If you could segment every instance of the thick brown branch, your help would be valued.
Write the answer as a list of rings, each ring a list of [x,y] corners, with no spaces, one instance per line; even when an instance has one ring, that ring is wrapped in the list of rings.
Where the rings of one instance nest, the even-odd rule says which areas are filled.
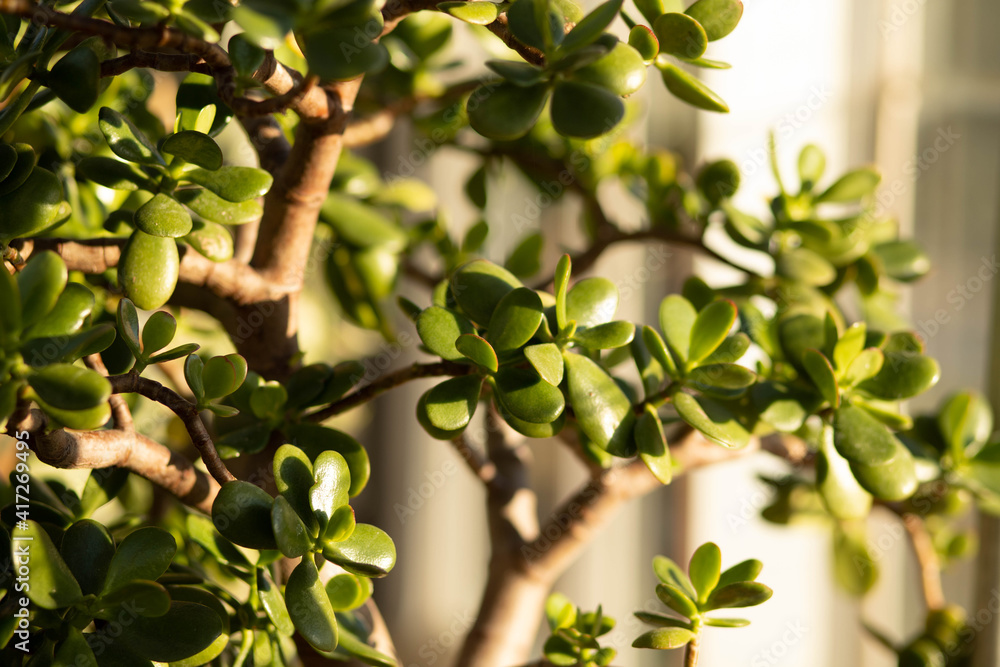
[[[218,482],[196,468],[183,456],[139,433],[121,430],[83,431],[60,429],[45,433],[46,417],[40,410],[33,410],[13,428],[31,433],[30,446],[41,461],[58,468],[71,469],[97,469],[115,466],[125,468],[168,490],[186,504],[209,513],[214,499],[220,488]]]
[[[942,609],[946,603],[942,585],[940,562],[931,537],[922,518],[917,515],[909,513],[904,513],[899,515],[903,524],[909,535],[911,544],[919,567],[923,596],[928,610]]]
[[[444,361],[435,363],[421,364],[417,363],[394,372],[385,375],[321,409],[306,415],[306,420],[319,422],[352,409],[373,399],[383,393],[410,381],[427,377],[464,375],[470,372],[471,366]]]
[[[191,403],[172,390],[155,381],[131,373],[123,375],[116,375],[108,377],[114,393],[137,393],[151,400],[161,403],[176,414],[183,422],[195,447],[198,449],[207,468],[211,474],[221,485],[235,479],[219,456],[195,405]]]
[[[135,431],[134,423],[131,411],[124,397],[119,394],[112,394],[108,401],[110,405],[113,419],[116,427],[120,430],[125,431]],[[92,354],[84,358],[85,365],[89,368],[104,376],[108,376],[109,373],[100,354]]]

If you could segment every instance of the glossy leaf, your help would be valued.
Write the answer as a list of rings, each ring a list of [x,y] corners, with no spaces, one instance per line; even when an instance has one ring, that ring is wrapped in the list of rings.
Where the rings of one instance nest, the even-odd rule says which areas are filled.
[[[207,189],[181,189],[174,193],[174,197],[198,215],[209,221],[230,225],[239,225],[254,221],[261,217],[263,209],[256,201],[244,201],[237,203],[228,202]]]
[[[68,274],[66,266],[62,259],[52,251],[43,251],[32,258],[17,275],[17,284],[21,306],[21,318],[23,327],[29,327],[53,310],[56,305],[67,282]]]
[[[217,530],[226,538],[239,545],[255,549],[277,549],[277,545],[271,524],[271,510],[274,500],[266,491],[248,482],[237,480],[224,485],[215,499],[212,509],[212,520]]]
[[[553,124],[557,132],[565,137],[584,138],[592,138],[605,134],[617,125],[625,115],[625,107],[619,96],[606,88],[596,85],[574,81],[563,81],[556,84],[550,109]]]
[[[223,166],[215,170],[194,169],[183,174],[182,178],[205,188],[224,200],[236,203],[243,202],[264,196],[270,189],[273,182],[271,174],[264,170],[250,167],[238,166]]]
[[[632,323],[623,321],[614,321],[587,328],[577,330],[573,336],[573,341],[591,350],[619,348],[629,344],[634,339],[635,327]]]
[[[670,584],[661,584],[657,585],[655,590],[658,598],[666,605],[679,614],[685,617],[694,617],[698,615],[698,608],[695,599],[688,595],[685,591]]]
[[[461,334],[455,342],[456,349],[466,358],[492,373],[496,372],[498,368],[497,354],[487,340],[475,334]]]
[[[678,374],[676,365],[667,348],[663,340],[655,330],[648,326],[643,326],[643,341],[652,356],[671,377],[676,377]]]
[[[650,64],[659,53],[659,43],[654,33],[649,27],[642,25],[636,25],[630,31],[628,39],[628,43],[640,56],[645,64]]]
[[[726,586],[717,588],[709,595],[706,605],[706,609],[737,608],[756,606],[770,599],[773,593],[770,588],[760,583],[744,581],[730,584]]]
[[[524,348],[525,356],[540,376],[551,385],[557,386],[562,382],[565,366],[561,352],[556,344],[547,343],[528,346]]]
[[[740,581],[753,581],[760,573],[763,567],[762,563],[755,559],[748,559],[730,567],[721,574],[716,588],[721,588]]]
[[[709,40],[704,27],[696,19],[681,13],[667,13],[658,17],[654,22],[652,27],[662,53],[667,53],[681,58],[690,59],[698,58],[704,54],[707,48]]]
[[[975,454],[977,449],[990,438],[993,428],[993,414],[988,404],[982,396],[977,393],[964,391],[952,395],[946,400],[938,414],[937,421],[940,431],[956,461],[960,461],[967,456]]]
[[[358,608],[370,597],[372,588],[370,580],[351,574],[344,573],[333,576],[326,584],[325,589],[335,611],[348,611]]]
[[[914,241],[902,240],[881,243],[872,247],[872,252],[878,259],[885,273],[896,280],[907,282],[915,280],[927,274],[931,267],[930,259],[924,251]]]
[[[203,168],[214,171],[222,167],[223,157],[222,150],[214,140],[206,134],[191,130],[183,130],[167,137],[161,145],[161,151]]]
[[[525,135],[534,125],[542,111],[549,96],[549,87],[541,83],[531,86],[519,86],[509,82],[497,85],[483,86],[471,95],[467,104],[467,109],[470,125],[483,136],[500,141],[510,141]],[[518,0],[525,3],[529,0]]]
[[[150,526],[138,529],[127,536],[118,547],[109,567],[103,590],[105,594],[114,591],[129,582],[136,580],[156,580],[168,569],[177,548],[175,539],[170,533],[162,529]]]
[[[156,195],[136,210],[133,219],[135,227],[150,235],[164,237],[178,238],[189,233],[192,228],[192,219],[186,210],[172,198],[161,193]]]
[[[834,409],[840,405],[840,396],[836,377],[832,366],[827,358],[820,351],[813,349],[809,349],[804,352],[802,362],[809,376],[822,396]]]
[[[842,520],[855,520],[867,517],[872,505],[871,495],[863,489],[854,476],[849,462],[839,454],[833,444],[833,429],[826,425],[823,430],[821,447],[816,459],[816,481],[817,491],[831,515]]]
[[[711,303],[698,313],[691,328],[688,361],[692,363],[696,363],[706,358],[720,346],[736,319],[737,311],[735,305],[730,301],[723,300]]]
[[[99,112],[99,126],[112,151],[119,157],[130,162],[155,166],[163,166],[166,162],[150,141],[131,121],[116,111],[107,107],[102,107]]]
[[[686,377],[686,383],[702,392],[726,398],[741,394],[743,390],[755,383],[758,375],[740,365],[728,363],[702,365],[689,372]]]
[[[862,198],[873,194],[881,180],[881,174],[873,168],[863,168],[849,172],[836,181],[825,191],[815,198],[817,203],[847,203],[854,202]]]
[[[421,312],[416,321],[416,329],[422,341],[432,353],[450,361],[457,361],[464,358],[454,344],[460,335],[475,333],[475,328],[466,318],[459,314],[438,306],[433,306]]]
[[[598,277],[579,280],[566,294],[566,319],[576,321],[578,327],[593,327],[611,322],[618,308],[619,302],[619,293],[617,287],[609,279]]]
[[[182,240],[192,247],[200,254],[214,262],[224,262],[232,259],[234,252],[234,244],[232,235],[223,225],[214,222],[198,220],[194,222],[191,232],[184,236]]]
[[[44,230],[56,221],[63,198],[63,190],[58,178],[51,172],[45,169],[34,167],[27,174],[24,181],[13,190],[0,195],[0,244],[7,244],[11,239],[33,235]],[[0,190],[4,190],[12,176],[0,184]],[[32,153],[31,161],[35,160]]]
[[[334,28],[303,34],[299,40],[311,71],[327,81],[342,81],[351,79],[368,72],[374,72],[384,68],[388,61],[388,53],[383,46],[375,42],[357,40],[355,30],[360,27],[352,27]],[[382,31],[376,27],[373,36],[377,36]],[[348,45],[352,48],[344,49],[342,45]]]
[[[508,366],[498,372],[495,379],[495,396],[503,412],[509,413],[520,420],[537,424],[548,424],[554,422],[562,413],[565,406],[565,400],[561,391],[556,387],[545,381],[533,369]]]
[[[620,96],[628,96],[639,91],[646,79],[646,63],[640,53],[632,46],[624,42],[620,42],[612,48],[610,52],[591,63],[574,71],[571,77],[575,80],[600,86]],[[655,37],[648,33],[648,29],[643,28],[649,36],[649,39],[655,41]]]
[[[723,405],[709,398],[692,396],[683,392],[679,392],[674,395],[673,405],[682,419],[712,441],[723,446],[736,449],[746,446],[749,442],[750,434],[737,420],[733,414]]]
[[[78,175],[105,187],[117,190],[130,191],[141,189],[153,191],[156,186],[147,176],[132,164],[107,157],[91,156],[81,159],[76,168]]]
[[[313,472],[315,483],[309,490],[309,502],[313,513],[319,522],[322,531],[337,510],[349,503],[350,478],[350,469],[345,458],[339,453],[335,451],[325,451],[317,457],[314,463]]]
[[[309,530],[298,513],[284,496],[278,496],[274,501],[271,512],[271,524],[279,550],[288,558],[296,558],[308,554],[312,548],[313,542],[309,534]]]
[[[628,456],[634,453],[635,444],[631,434],[635,419],[629,399],[608,374],[589,358],[565,351],[564,358],[569,398],[582,431],[600,448],[618,456]]]
[[[670,295],[661,302],[659,313],[659,322],[664,334],[666,343],[679,365],[683,365],[688,360],[694,324],[698,316],[697,310],[683,297],[678,295]],[[706,317],[703,326],[709,324],[710,320]],[[715,321],[714,315],[711,321]]]
[[[633,648],[643,648],[663,650],[679,648],[691,642],[695,637],[694,632],[685,628],[670,627],[646,632],[634,640],[632,644]]]
[[[503,297],[513,290],[522,286],[515,276],[505,269],[485,260],[474,260],[457,269],[450,280],[450,290],[456,302],[474,321],[484,326],[488,324],[497,306]]]
[[[326,543],[323,550],[324,557],[354,574],[365,577],[383,577],[395,566],[396,556],[395,546],[389,535],[377,527],[367,524],[358,524],[349,538],[343,541]]]
[[[107,379],[92,370],[67,364],[52,364],[35,371],[28,377],[28,382],[42,400],[56,408],[64,410],[87,410],[107,401],[111,393],[111,386]]]
[[[729,113],[729,107],[720,97],[697,79],[691,76],[673,64],[666,63],[657,65],[660,69],[662,78],[667,89],[675,96],[691,105],[704,110],[725,113]]]
[[[197,653],[211,645],[222,632],[222,623],[215,611],[200,604],[188,602],[173,601],[167,614],[153,618],[138,616],[123,632],[119,640],[129,649],[146,659],[164,662],[172,662],[181,660]]]
[[[918,353],[892,351],[886,352],[882,367],[874,377],[860,384],[859,388],[877,398],[885,400],[895,400],[912,397],[922,393],[935,385],[940,377],[940,368],[938,362],[932,358]]]
[[[540,325],[543,317],[542,303],[537,293],[527,288],[517,288],[508,293],[497,303],[489,322],[486,338],[499,355],[520,348],[532,338]]]
[[[686,14],[694,18],[703,26],[710,41],[716,41],[728,35],[735,29],[743,14],[743,3],[739,0],[699,0],[685,10]]]
[[[817,146],[813,144],[809,144],[804,147],[799,154],[798,163],[798,172],[803,191],[807,192],[812,190],[816,183],[820,181],[825,171],[826,165],[826,157],[824,152]]]
[[[684,592],[690,598],[696,598],[697,594],[694,589],[693,585],[685,572],[675,563],[670,559],[663,556],[655,556],[652,562],[654,572],[659,580],[663,583],[673,586]]]
[[[25,592],[32,602],[43,609],[57,609],[75,604],[82,598],[83,594],[78,583],[46,531],[35,521],[27,520],[27,528],[19,528],[14,536],[30,538],[30,568]]]
[[[917,490],[918,484],[914,459],[908,449],[897,440],[894,454],[890,460],[870,465],[852,462],[851,469],[860,485],[866,490],[879,499],[891,501],[899,501],[910,497]]]
[[[704,602],[715,588],[719,581],[721,570],[721,552],[718,546],[711,541],[700,546],[692,555],[689,565],[689,576],[698,594],[699,601]]]
[[[429,422],[433,427],[442,431],[451,432],[463,429],[468,425],[477,407],[482,385],[482,378],[470,375],[446,380],[424,394],[423,409]]]
[[[461,1],[450,0],[436,4],[437,8],[463,21],[476,25],[486,25],[493,22],[499,14],[498,5],[491,2],[483,2],[473,3]]]
[[[98,595],[103,588],[108,569],[115,552],[114,541],[106,528],[98,522],[88,519],[83,519],[76,522],[65,531],[60,546],[61,556],[78,583],[83,595]]]
[[[614,20],[623,6],[623,0],[610,0],[599,5],[576,24],[564,38],[561,45],[562,51],[569,51],[594,42]]]
[[[886,462],[892,459],[896,451],[898,442],[888,429],[863,409],[847,404],[836,411],[833,422],[835,447],[840,454],[850,462],[871,465]]]
[[[118,266],[118,279],[128,298],[139,308],[147,310],[154,310],[163,306],[171,296],[178,280],[180,260],[176,244],[173,238],[151,235],[136,229],[132,234],[122,251],[122,255]]]

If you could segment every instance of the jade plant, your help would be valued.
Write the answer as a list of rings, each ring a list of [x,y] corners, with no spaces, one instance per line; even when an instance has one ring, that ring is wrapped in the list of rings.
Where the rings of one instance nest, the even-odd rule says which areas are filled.
[[[728,159],[688,167],[668,149],[631,143],[623,133],[648,104],[640,93],[652,67],[669,93],[702,111],[728,113],[727,104],[691,72],[730,67],[712,57],[709,45],[736,30],[744,11],[740,0],[609,0],[584,12],[574,0],[327,1],[0,0],[0,418],[9,483],[1,488],[0,663],[14,665],[292,665],[342,661],[400,665],[390,634],[408,619],[378,611],[378,579],[396,575],[395,527],[374,525],[390,494],[364,494],[373,472],[396,464],[388,447],[373,449],[360,419],[332,421],[411,381],[424,383],[411,411],[391,417],[451,446],[484,489],[493,556],[478,613],[457,652],[457,664],[496,667],[532,664],[604,666],[637,659],[639,649],[683,649],[689,667],[714,648],[709,626],[741,627],[755,618],[720,618],[716,610],[757,606],[772,596],[754,559],[722,570],[720,550],[711,542],[695,550],[686,573],[666,556],[655,557],[656,595],[669,611],[636,614],[653,628],[619,642],[603,606],[586,613],[549,589],[621,505],[700,467],[762,449],[790,464],[785,474],[763,478],[774,493],[761,516],[779,525],[808,520],[829,530],[834,576],[851,595],[867,594],[879,573],[864,527],[873,513],[893,516],[913,539],[927,621],[906,636],[888,636],[874,618],[863,624],[904,665],[962,665],[972,658],[976,626],[942,594],[941,569],[975,550],[976,536],[965,528],[968,511],[1000,513],[1000,445],[986,399],[968,390],[948,397],[936,414],[912,416],[905,402],[935,386],[942,371],[896,307],[902,288],[928,274],[931,259],[875,206],[881,173],[869,165],[831,176],[819,146],[802,147],[795,175],[780,172],[771,146],[775,192],[764,218],[739,208],[740,170]],[[637,287],[593,272],[608,247],[634,242],[683,246],[734,269],[724,284],[691,277],[646,320],[629,321],[618,310]],[[577,203],[581,243],[567,247],[520,215],[497,218],[512,176],[538,189],[538,200]],[[581,466],[590,479],[549,514],[536,512],[527,443],[560,448],[567,466]],[[437,147],[457,149],[473,162],[458,181],[469,204],[459,218],[416,173]],[[386,167],[362,153],[405,122],[419,148]],[[638,572],[651,554],[621,553],[620,569]],[[634,201],[612,212],[598,193],[611,189]],[[337,344],[303,350],[299,334]],[[551,633],[533,656],[543,615]],[[365,356],[378,342],[400,354]],[[321,298],[336,306],[316,317]]]

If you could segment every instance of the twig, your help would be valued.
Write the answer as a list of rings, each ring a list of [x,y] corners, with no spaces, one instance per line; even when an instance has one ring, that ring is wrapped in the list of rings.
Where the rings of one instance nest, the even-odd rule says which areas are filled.
[[[946,603],[942,585],[940,564],[937,553],[930,535],[922,518],[915,514],[897,512],[908,534],[919,567],[923,596],[928,610],[942,609]]]
[[[119,394],[112,394],[108,401],[110,405],[113,418],[117,428],[124,431],[135,431],[134,423],[131,411],[123,396]],[[108,371],[99,353],[84,357],[84,363],[89,368],[104,376],[109,376]]]
[[[471,366],[446,361],[424,364],[416,363],[392,373],[384,375],[376,381],[364,386],[323,408],[305,415],[306,420],[320,422],[358,406],[393,388],[413,380],[430,377],[464,375],[470,372]]]
[[[157,382],[132,373],[122,375],[115,375],[108,377],[114,393],[137,393],[151,400],[161,403],[176,414],[183,422],[195,447],[198,449],[207,468],[211,474],[221,485],[236,479],[227,468],[219,456],[195,405],[184,399],[179,394]]]
[[[48,419],[42,411],[33,409],[15,423],[14,429],[31,433],[30,445],[40,460],[57,468],[70,469],[98,469],[112,466],[126,468],[169,491],[184,503],[208,513],[220,488],[216,480],[193,466],[185,457],[165,446],[139,433],[117,429],[96,431],[79,431],[68,429],[57,429],[45,434]]]
[[[700,632],[695,634],[692,640],[686,645],[684,667],[697,667],[700,651]]]

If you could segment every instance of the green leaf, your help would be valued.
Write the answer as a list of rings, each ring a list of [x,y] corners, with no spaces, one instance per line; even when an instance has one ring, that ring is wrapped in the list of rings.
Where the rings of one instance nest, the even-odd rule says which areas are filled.
[[[872,247],[871,251],[878,259],[883,269],[887,275],[896,280],[906,282],[913,281],[927,274],[931,267],[930,259],[920,246],[912,241],[892,241],[881,243]]]
[[[365,577],[383,577],[395,566],[396,550],[392,540],[383,530],[368,524],[358,524],[349,538],[343,541],[325,543],[323,551],[324,557],[354,574]]]
[[[824,152],[817,146],[813,144],[809,144],[804,147],[799,154],[798,163],[798,172],[803,192],[810,192],[813,188],[821,179],[825,171],[826,165],[826,157]]]
[[[276,489],[300,518],[308,523],[311,535],[316,535],[318,531],[318,524],[312,512],[312,508],[309,497],[309,490],[315,483],[312,463],[307,455],[299,448],[290,444],[284,444],[274,453],[273,464]]]
[[[596,446],[616,456],[629,456],[633,454],[635,445],[632,434],[635,417],[630,401],[614,380],[599,366],[588,357],[564,351],[568,393],[570,401],[581,429]]]
[[[864,349],[867,335],[867,325],[863,322],[858,322],[849,327],[839,338],[834,347],[832,360],[836,369],[841,373],[847,369],[850,364]]]
[[[782,349],[787,359],[793,364],[801,368],[803,355],[807,349],[811,348],[821,350],[825,349],[826,337],[826,330],[822,320],[810,314],[799,314],[781,320],[779,324],[779,337]]]
[[[540,325],[543,317],[542,303],[537,293],[527,288],[517,288],[504,295],[497,304],[491,316],[487,330],[486,339],[500,355],[520,348],[532,338]]]
[[[694,324],[699,315],[689,301],[678,295],[670,295],[661,302],[659,313],[659,322],[664,334],[666,343],[674,357],[678,366],[683,366],[688,360]],[[703,326],[712,323],[706,316]],[[713,311],[713,319],[719,315],[718,311]]]
[[[4,245],[12,239],[36,234],[51,226],[58,218],[63,199],[63,193],[60,181],[51,171],[37,167],[30,169],[24,180],[11,191],[3,192],[0,198],[0,244]],[[0,191],[5,190],[12,181],[13,175],[0,184]],[[31,161],[35,160],[32,153]]]
[[[104,525],[89,519],[83,519],[76,522],[65,531],[60,546],[61,556],[78,583],[83,595],[98,595],[102,590],[109,566],[115,552],[114,542]]]
[[[119,157],[129,162],[157,166],[166,166],[163,158],[150,141],[133,123],[118,112],[108,107],[102,107],[99,112],[99,126],[112,151]]]
[[[274,178],[266,171],[258,168],[239,166],[223,166],[213,171],[202,169],[196,169],[186,172],[182,175],[183,179],[204,187],[222,199],[235,203],[244,202],[264,196],[270,189]]]
[[[271,524],[271,510],[274,500],[266,491],[248,482],[237,480],[224,485],[213,503],[212,512],[213,523],[218,531],[225,537],[236,544],[255,549],[277,549],[277,545]]]
[[[918,353],[898,351],[887,351],[881,368],[875,376],[859,385],[859,389],[877,398],[885,400],[895,400],[913,397],[926,391],[936,384],[940,377],[940,367],[935,359]]]
[[[45,78],[45,82],[68,107],[81,114],[86,113],[96,102],[99,94],[100,74],[100,62],[96,53],[85,46],[80,46],[69,51],[53,65],[49,73]]]
[[[652,356],[671,377],[677,377],[678,374],[676,365],[660,335],[653,328],[643,325],[643,341]]]
[[[154,236],[178,238],[189,233],[192,228],[192,219],[186,210],[172,198],[160,192],[136,210],[133,219],[134,226],[146,233]]]
[[[317,457],[314,463],[313,472],[315,483],[309,490],[309,501],[312,511],[319,523],[322,532],[338,509],[349,504],[350,476],[350,469],[345,458],[339,453],[335,451],[325,451]]]
[[[755,559],[748,559],[737,564],[729,568],[721,574],[719,580],[716,585],[717,588],[721,588],[737,582],[746,581],[754,581],[762,569],[763,565],[761,562]]]
[[[607,133],[621,121],[625,113],[625,107],[620,97],[606,88],[596,85],[574,81],[558,81],[555,86],[550,110],[554,128],[562,136],[577,138],[593,138]]]
[[[857,201],[863,198],[874,194],[881,180],[881,175],[876,169],[868,167],[855,170],[847,173],[839,179],[815,199],[815,203],[848,203]]]
[[[750,621],[746,619],[734,618],[706,618],[705,623],[707,626],[729,628],[740,628],[750,625]]]
[[[455,342],[456,349],[466,358],[492,373],[496,373],[498,368],[497,354],[489,343],[483,338],[475,334],[461,334]]]
[[[524,354],[532,366],[545,381],[554,386],[558,386],[562,381],[564,373],[564,362],[560,350],[555,344],[547,343],[524,347]]]
[[[271,512],[271,524],[279,550],[288,558],[296,558],[308,554],[313,546],[313,541],[309,534],[309,530],[298,513],[289,503],[285,496],[278,496],[274,501]]]
[[[484,85],[472,93],[467,103],[467,109],[470,125],[479,133],[488,138],[500,141],[510,141],[524,136],[534,125],[542,111],[549,96],[549,86],[543,83],[530,86],[521,86],[511,83]],[[525,3],[529,0],[518,0]]]
[[[154,310],[163,306],[173,293],[179,276],[179,255],[175,240],[168,237],[150,235],[140,230],[135,230],[123,249],[118,268],[118,280],[126,295],[137,307],[146,310]]]
[[[633,641],[632,646],[635,648],[643,648],[664,650],[679,648],[691,642],[696,636],[694,632],[684,628],[670,627],[661,629],[649,631],[641,635]]]
[[[884,363],[884,355],[882,351],[876,348],[868,348],[860,353],[851,363],[843,374],[842,383],[846,386],[854,386],[877,375],[881,369]]]
[[[807,248],[801,247],[783,252],[778,256],[776,270],[779,275],[812,286],[825,286],[836,280],[837,272],[833,265],[823,256]]]
[[[239,354],[230,354],[223,356],[216,356],[209,359],[205,364],[201,374],[202,384],[204,388],[204,397],[210,400],[230,395],[240,387],[247,375],[247,363]]]
[[[611,322],[618,308],[619,302],[619,293],[616,285],[606,278],[596,277],[578,281],[566,294],[566,315],[567,321],[576,321],[578,327],[593,327]]]
[[[372,585],[369,579],[346,573],[333,576],[326,584],[325,589],[335,611],[348,611],[358,608],[370,597],[372,590]]]
[[[93,430],[98,429],[105,425],[111,417],[110,406],[106,401],[95,407],[85,410],[64,410],[49,405],[43,401],[39,400],[39,404],[46,415],[58,423],[66,427],[79,430]]]
[[[563,594],[558,592],[554,592],[546,599],[545,606],[545,613],[547,622],[550,628],[554,632],[561,628],[569,628],[575,625],[577,617],[577,611],[575,605]]]
[[[28,383],[43,401],[58,409],[74,411],[90,409],[107,401],[111,394],[111,386],[107,379],[92,370],[67,364],[53,364],[34,371],[28,378]]]
[[[699,189],[713,207],[717,207],[724,201],[731,198],[738,190],[741,178],[739,167],[730,160],[719,160],[708,164],[699,172],[696,183]]]
[[[723,405],[705,397],[697,397],[678,391],[674,396],[673,403],[680,417],[710,440],[725,447],[740,449],[749,443],[750,435],[746,429],[739,423],[734,415]]]
[[[592,350],[621,348],[628,344],[634,339],[635,327],[632,323],[623,321],[613,321],[587,328],[577,329],[572,338],[575,343]]]
[[[964,391],[951,395],[942,406],[937,417],[938,426],[956,462],[961,461],[968,456],[972,456],[989,438],[993,429],[993,415],[989,405],[979,393]]]
[[[816,482],[817,490],[829,513],[836,518],[843,520],[851,520],[862,519],[868,516],[872,503],[872,496],[863,489],[854,476],[849,462],[839,454],[832,445],[832,436],[829,443],[825,434],[823,445],[817,454],[816,465]],[[825,427],[824,432],[830,431],[829,427]]]
[[[719,96],[697,79],[691,76],[676,66],[668,63],[656,64],[661,72],[661,76],[667,89],[675,96],[691,105],[704,110],[725,113],[729,113],[729,107]]]
[[[650,612],[634,612],[635,616],[644,623],[660,627],[691,628],[691,622]]]
[[[709,594],[714,590],[719,581],[721,570],[721,552],[718,546],[711,541],[700,546],[692,555],[689,565],[690,578],[698,594],[698,600],[704,603],[708,598]]]
[[[735,608],[741,608],[759,605],[771,598],[773,594],[771,589],[761,583],[744,581],[730,584],[726,586],[717,588],[709,595],[706,605],[706,609]]]
[[[895,455],[897,449],[898,441],[887,428],[866,411],[852,405],[841,406],[835,413],[833,421],[835,449],[845,458],[852,463],[871,465],[890,461]]]
[[[222,150],[214,140],[206,134],[191,130],[184,130],[166,137],[161,146],[161,151],[203,168],[214,171],[220,168],[223,162]]]
[[[204,395],[204,388],[202,380],[202,374],[204,365],[200,357],[196,354],[192,354],[185,359],[184,370],[185,379],[193,395],[200,401]]]
[[[686,596],[692,599],[697,597],[693,585],[685,572],[672,560],[663,556],[655,556],[652,562],[654,572],[659,580],[663,583],[670,585],[684,592]]]
[[[370,199],[371,203],[381,206],[394,206],[415,212],[432,211],[437,205],[437,196],[435,192],[429,185],[418,179],[398,178],[389,182],[375,193]]]
[[[878,572],[877,564],[868,549],[863,531],[855,530],[849,533],[838,525],[834,531],[833,549],[834,573],[838,583],[850,593],[856,596],[861,596],[871,590],[877,580]]]
[[[66,266],[62,259],[52,251],[43,251],[33,257],[17,275],[17,283],[21,307],[22,325],[26,328],[39,321],[55,308],[67,282],[68,274]]]
[[[36,521],[28,520],[26,529],[21,528],[17,529],[14,537],[30,538],[30,566],[25,593],[35,605],[44,609],[58,609],[70,606],[80,601],[83,596],[80,586],[46,531]]]
[[[423,410],[428,422],[436,429],[447,432],[455,432],[465,428],[469,423],[477,407],[482,385],[482,377],[470,375],[450,379],[438,384],[422,396]]]
[[[461,308],[476,322],[484,326],[489,323],[494,311],[502,298],[515,289],[523,286],[512,273],[501,267],[485,260],[475,260],[458,268],[450,279],[450,288],[452,295]]]
[[[326,81],[345,81],[366,73],[381,70],[388,62],[388,53],[382,45],[371,41],[358,40],[356,30],[361,30],[358,26],[332,28],[304,34],[298,39],[311,71]],[[378,28],[372,36],[377,36],[382,31]],[[350,49],[344,49],[342,45],[351,45]],[[374,26],[374,22],[367,24]],[[365,35],[363,31],[359,33]]]
[[[671,584],[664,584],[662,583],[657,585],[655,590],[658,598],[666,605],[679,614],[685,617],[692,618],[698,615],[698,607],[694,599],[681,589]]]
[[[286,636],[291,636],[295,630],[283,596],[279,588],[272,579],[266,568],[257,567],[256,573],[258,597],[267,615],[271,620],[278,632]]]
[[[200,254],[214,262],[224,262],[232,259],[234,252],[234,245],[233,238],[229,231],[221,224],[209,221],[198,220],[193,223],[192,231],[181,239]]]
[[[467,2],[460,0],[449,0],[436,4],[437,8],[465,22],[476,25],[487,25],[497,19],[499,12],[499,6],[491,2]]]
[[[189,539],[198,545],[219,562],[223,563],[245,570],[250,569],[250,564],[243,552],[220,534],[215,528],[210,518],[197,514],[190,513],[185,518],[185,526]]]
[[[918,482],[913,456],[905,446],[894,438],[896,447],[894,454],[889,460],[869,465],[852,462],[851,469],[860,485],[866,490],[879,499],[891,501],[900,501],[910,497],[917,490]]]
[[[149,356],[165,347],[172,341],[176,331],[177,325],[175,318],[169,313],[165,311],[156,311],[150,315],[142,332],[142,351],[145,356]]]
[[[154,618],[136,617],[130,625],[126,626],[119,639],[127,648],[147,659],[162,662],[173,662],[182,660],[201,651],[211,645],[222,632],[222,623],[216,611],[200,604],[190,602],[172,601],[168,613]]]
[[[254,221],[261,217],[263,209],[256,201],[245,201],[237,203],[228,202],[207,189],[179,189],[174,193],[174,197],[198,215],[207,220],[221,224],[234,225],[239,225]]]
[[[109,567],[103,590],[105,594],[115,591],[129,582],[136,580],[156,580],[167,570],[177,549],[176,541],[170,533],[160,528],[149,526],[138,529],[127,536],[119,545]]]
[[[827,358],[820,351],[813,349],[807,349],[803,354],[802,362],[808,374],[824,399],[835,409],[840,405],[840,396],[836,377],[832,366]]]
[[[31,144],[18,143],[11,146],[15,153],[15,162],[9,169],[8,173],[0,183],[0,195],[7,195],[18,189],[25,183],[36,167],[37,163],[37,156]]]
[[[704,27],[695,19],[685,14],[679,13],[667,13],[658,17],[653,23],[653,31],[659,43],[661,53],[667,53],[684,59],[696,59],[703,55],[707,48],[709,40]]]
[[[450,310],[437,306],[433,306],[421,312],[416,321],[416,329],[422,341],[432,353],[450,361],[459,361],[465,357],[458,351],[455,344],[458,337],[464,334],[475,334],[475,328],[466,318]]]
[[[55,653],[53,665],[71,665],[75,667],[98,667],[98,662],[83,633],[75,627],[68,626],[66,637],[59,646]]]
[[[697,316],[691,328],[688,358],[689,363],[696,363],[704,359],[718,348],[729,332],[736,319],[737,313],[736,306],[729,300],[714,302],[705,307]]]
[[[154,617],[161,616],[168,612],[170,608],[171,597],[165,587],[160,583],[149,580],[134,580],[124,584],[113,591],[101,596],[101,605],[106,609],[113,608],[120,606],[124,609],[134,608],[138,614],[145,617]]]
[[[685,380],[686,384],[704,393],[726,398],[741,394],[743,390],[755,383],[758,375],[740,365],[729,363],[720,363],[699,366],[688,373]]]
[[[697,20],[704,28],[710,41],[716,41],[728,35],[735,29],[743,14],[743,3],[739,0],[699,0],[686,9],[685,13]]]
[[[561,391],[556,387],[542,379],[540,375],[531,368],[506,366],[497,373],[495,379],[495,396],[501,408],[501,413],[509,413],[520,420],[536,424],[548,424],[556,421],[565,409],[565,400]]]
[[[127,346],[134,356],[138,358],[141,354],[138,316],[134,305],[128,298],[124,298],[119,301],[116,313],[117,328]]]
[[[77,164],[76,171],[77,175],[103,186],[116,190],[133,191],[140,189],[153,191],[157,185],[138,169],[129,163],[106,157],[85,157]]]
[[[564,37],[561,46],[563,52],[574,50],[591,43],[595,41],[616,18],[623,5],[623,0],[610,0],[599,5],[576,24]]]
[[[721,343],[719,347],[701,362],[704,365],[728,363],[734,363],[741,359],[749,348],[751,343],[749,336],[741,332],[739,332],[734,335],[728,337]]]

